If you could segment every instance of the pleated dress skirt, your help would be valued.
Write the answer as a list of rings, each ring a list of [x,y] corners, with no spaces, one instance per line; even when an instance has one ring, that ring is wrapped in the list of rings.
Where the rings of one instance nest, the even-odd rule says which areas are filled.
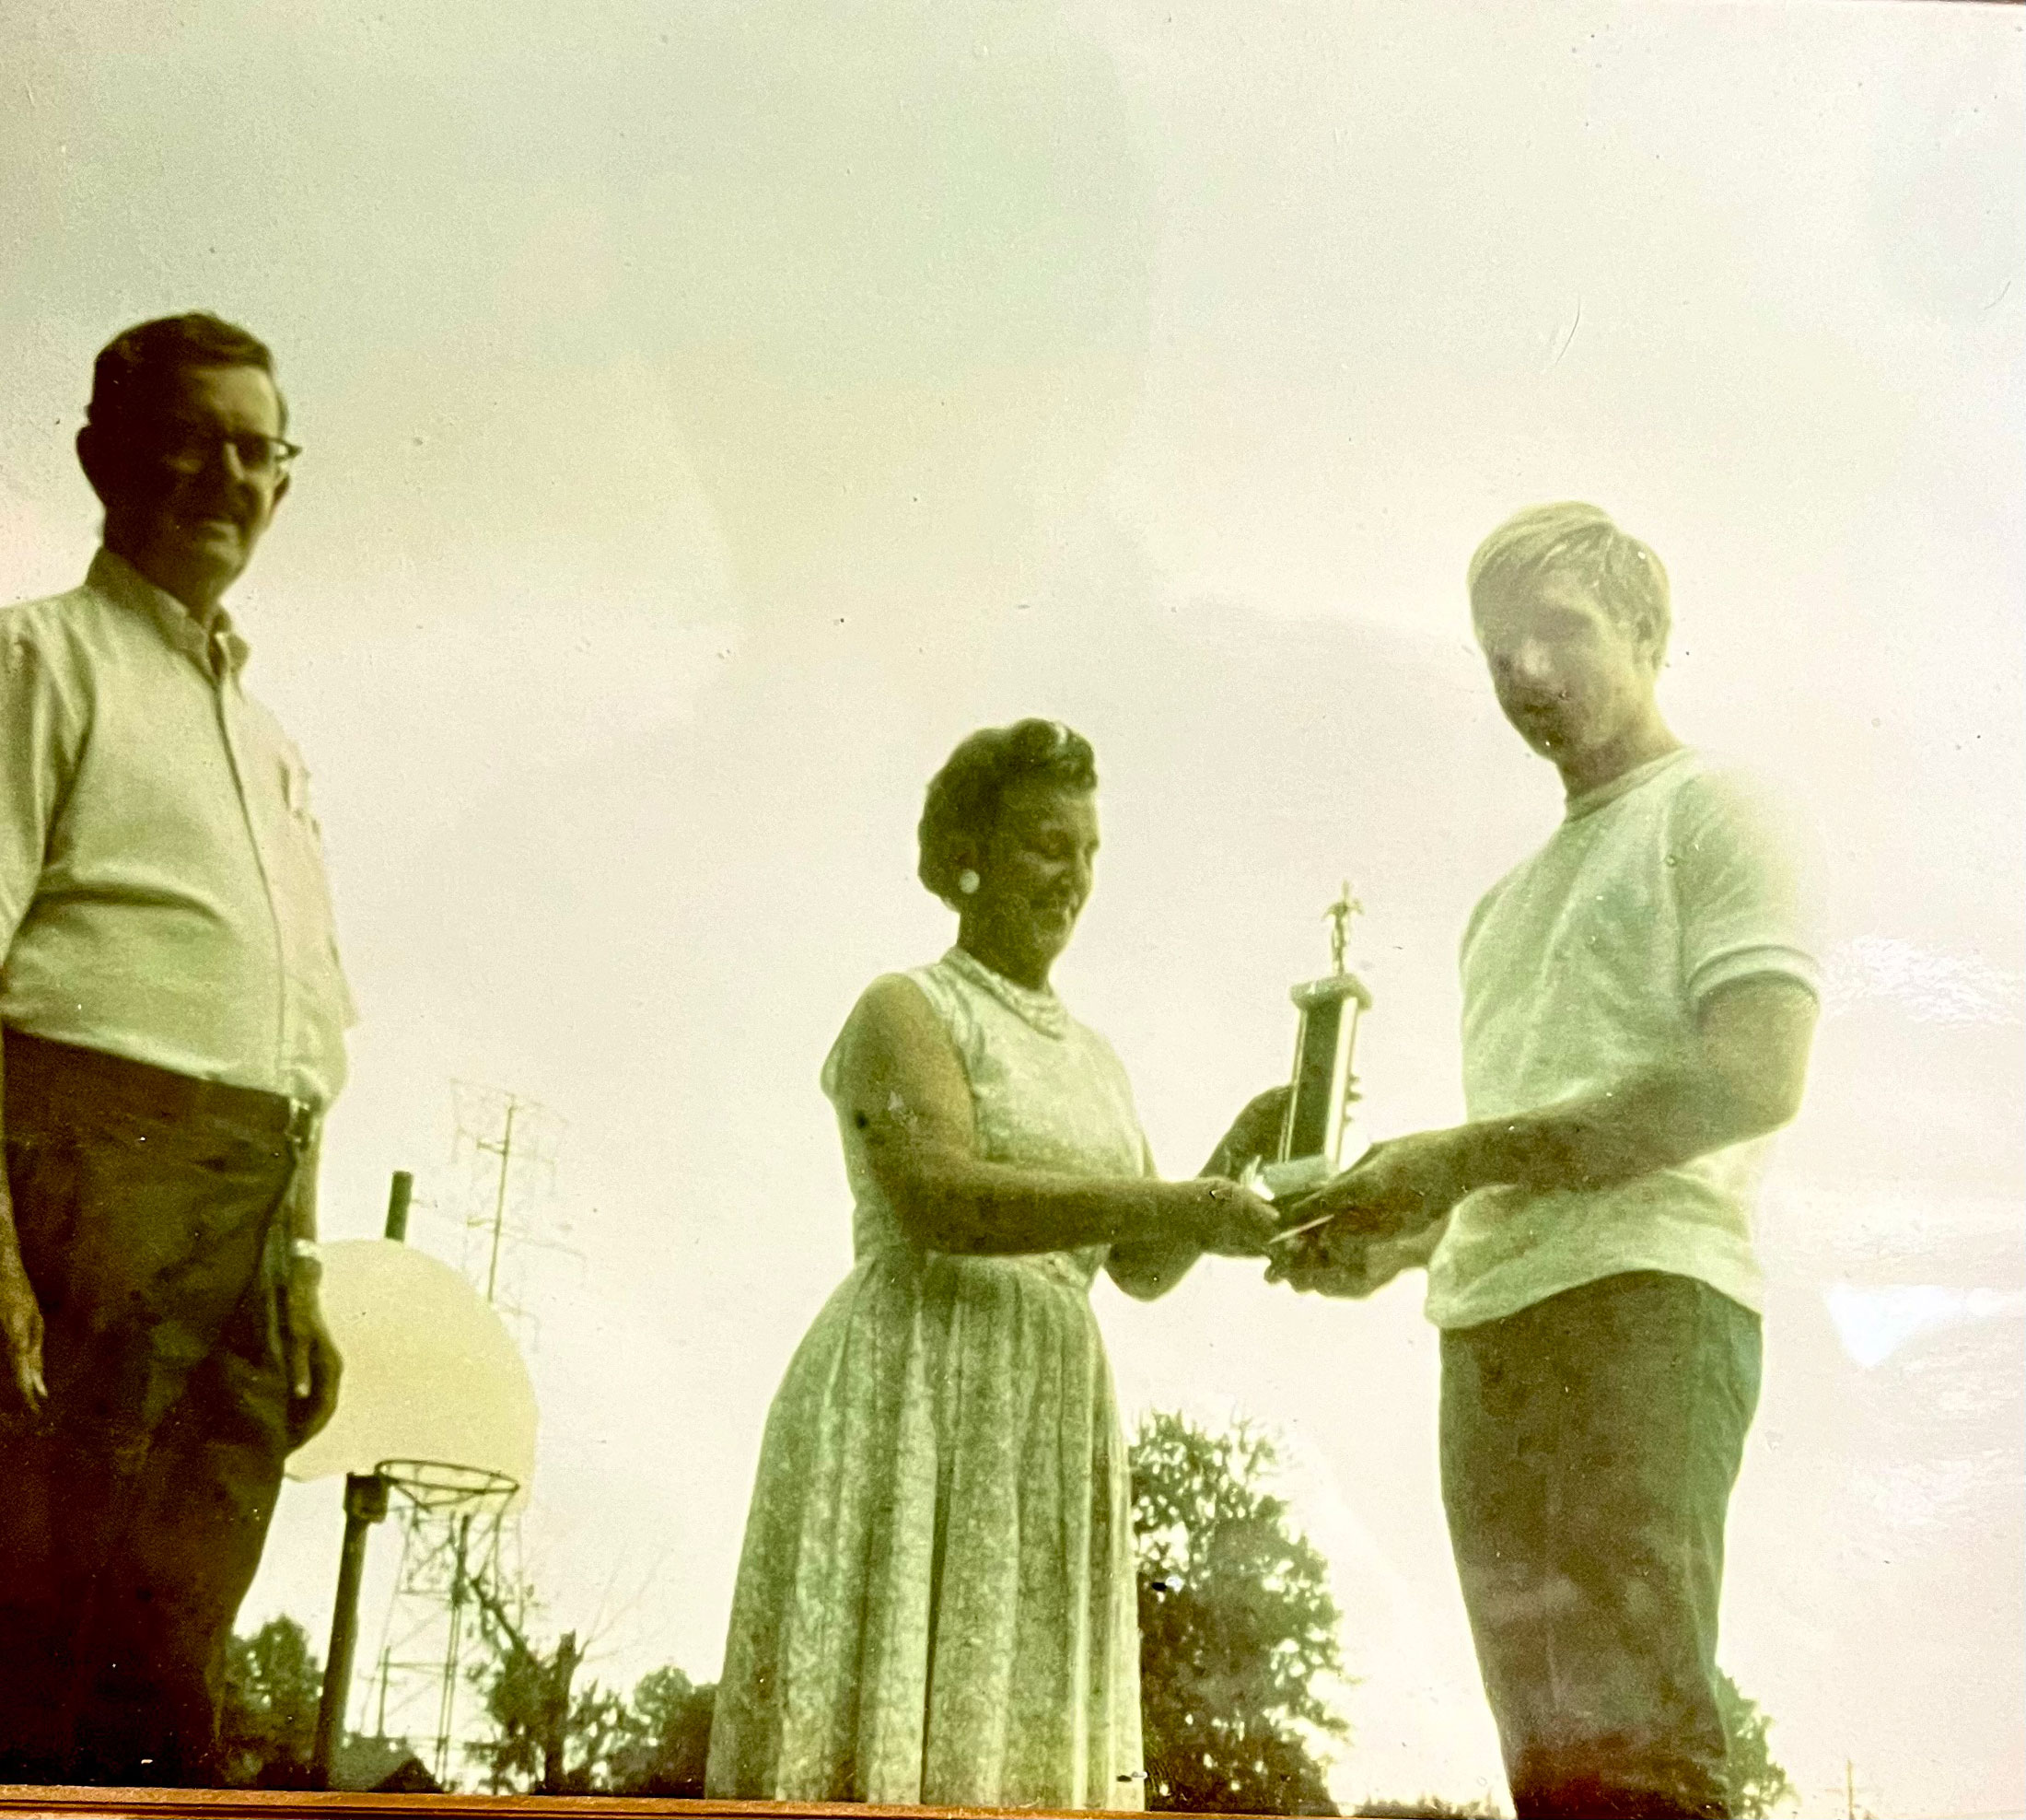
[[[707,1791],[714,1796],[796,1801],[1130,1808],[1143,1805],[1136,1614],[1127,1463],[1107,1362],[1089,1300],[1091,1253],[996,1257],[922,1253],[898,1244],[863,1259],[827,1303],[795,1356],[770,1413],[740,1564],[710,1749]]]

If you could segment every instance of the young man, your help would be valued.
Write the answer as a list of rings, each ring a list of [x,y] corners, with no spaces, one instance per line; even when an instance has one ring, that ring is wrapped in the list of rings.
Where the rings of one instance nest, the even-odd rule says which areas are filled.
[[[319,1311],[314,1173],[321,1114],[342,1085],[350,1001],[338,965],[316,826],[296,750],[239,682],[246,648],[221,605],[287,491],[291,446],[268,350],[242,329],[197,313],[138,324],[100,353],[77,455],[105,509],[103,542],[81,589],[0,614],[0,1780],[202,1783],[213,1779],[222,1649],[261,1554],[285,1454],[322,1426],[333,1409],[340,1365]]]
[[[1677,741],[1654,699],[1669,627],[1668,583],[1659,560],[1593,507],[1566,503],[1524,510],[1487,538],[1468,570],[1473,623],[1502,710],[1531,748],[1558,767],[1567,798],[1565,819],[1546,845],[1485,895],[1461,943],[1466,1125],[1385,1142],[1299,1208],[1300,1219],[1334,1213],[1277,1271],[1301,1289],[1362,1296],[1410,1261],[1429,1263],[1428,1316],[1442,1331],[1441,1464],[1452,1546],[1519,1815],[1727,1816],[1726,1741],[1713,1686],[1726,1510],[1759,1389],[1760,1330],[1751,1214],[1766,1138],[1799,1110],[1817,1007],[1817,970],[1789,838],[1756,792]]]

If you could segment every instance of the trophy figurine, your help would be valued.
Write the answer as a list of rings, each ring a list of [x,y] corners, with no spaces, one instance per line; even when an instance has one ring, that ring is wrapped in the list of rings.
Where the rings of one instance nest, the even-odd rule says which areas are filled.
[[[1351,896],[1347,881],[1338,900],[1324,915],[1332,926],[1332,972],[1328,976],[1298,984],[1289,991],[1298,1015],[1290,1097],[1274,1156],[1249,1173],[1250,1183],[1270,1199],[1286,1202],[1311,1191],[1337,1172],[1352,1106],[1359,1097],[1352,1060],[1358,1019],[1373,1003],[1365,985],[1345,968],[1349,923],[1364,907]]]

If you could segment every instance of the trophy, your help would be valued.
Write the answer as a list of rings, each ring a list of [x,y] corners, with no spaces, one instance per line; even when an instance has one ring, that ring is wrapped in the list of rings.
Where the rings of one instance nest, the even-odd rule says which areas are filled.
[[[1359,1015],[1372,1006],[1368,990],[1344,964],[1350,920],[1364,907],[1351,896],[1347,881],[1339,898],[1324,915],[1332,926],[1332,972],[1328,976],[1298,984],[1289,992],[1298,1014],[1290,1097],[1274,1156],[1248,1172],[1248,1184],[1275,1202],[1295,1199],[1321,1185],[1338,1172],[1344,1139],[1358,1093],[1352,1061]]]

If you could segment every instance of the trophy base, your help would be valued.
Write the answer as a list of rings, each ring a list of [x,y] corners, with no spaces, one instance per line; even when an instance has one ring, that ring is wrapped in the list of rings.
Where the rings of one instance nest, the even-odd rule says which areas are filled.
[[[1263,1165],[1259,1172],[1259,1181],[1266,1198],[1276,1202],[1297,1197],[1322,1185],[1334,1172],[1327,1157],[1320,1153]]]

